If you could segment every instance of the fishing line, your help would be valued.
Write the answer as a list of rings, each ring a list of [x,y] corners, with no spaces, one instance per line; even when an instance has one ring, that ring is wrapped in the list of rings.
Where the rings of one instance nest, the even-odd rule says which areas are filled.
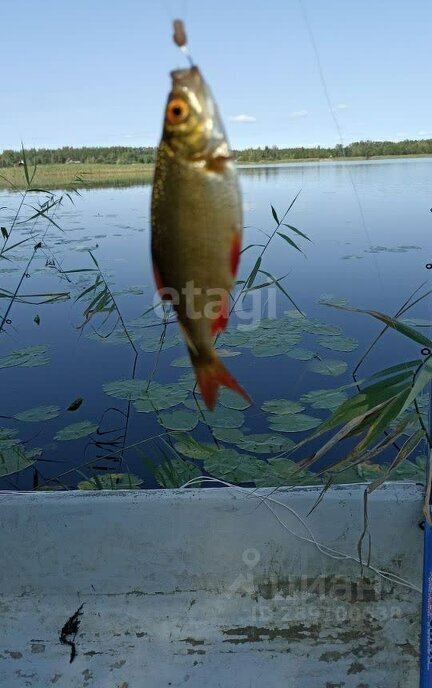
[[[259,499],[271,512],[282,527],[290,534],[299,540],[313,544],[318,550],[322,554],[334,560],[340,560],[351,561],[370,570],[380,577],[394,584],[400,585],[421,594],[421,588],[404,578],[395,573],[381,569],[369,563],[365,564],[358,557],[341,552],[318,541],[310,527],[297,511],[288,505],[273,497],[259,494],[254,490],[237,486],[226,481],[206,476],[198,476],[188,481],[182,485],[180,490],[204,482],[209,482],[225,486],[231,488]],[[267,502],[288,510],[290,514],[296,518],[303,527],[309,537],[303,535],[290,529]]]
[[[314,54],[321,83],[326,101],[337,132],[342,149],[343,157],[347,158],[344,147],[344,142],[341,127],[331,100],[318,49],[314,34],[311,26],[307,12],[302,0],[298,0],[299,6],[312,47]],[[370,246],[371,247],[372,243],[359,194],[349,165],[347,170],[350,181],[357,204],[362,226]],[[372,257],[381,287],[384,288],[384,285],[376,255],[372,253]]]

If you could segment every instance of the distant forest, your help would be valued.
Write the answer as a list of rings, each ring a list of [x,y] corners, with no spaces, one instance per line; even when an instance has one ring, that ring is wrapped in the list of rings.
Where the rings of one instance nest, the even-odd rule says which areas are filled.
[[[386,141],[361,141],[352,143],[346,146],[339,144],[334,147],[309,147],[281,148],[276,146],[259,148],[250,148],[242,150],[234,150],[235,159],[239,162],[261,162],[284,161],[303,159],[326,159],[346,157],[359,157],[368,159],[375,156],[410,155],[432,155],[432,139],[406,140],[398,142]],[[118,164],[149,163],[154,163],[156,149],[152,147],[130,147],[112,146],[110,147],[84,147],[80,148],[64,147],[57,149],[30,149],[26,151],[28,162],[42,164],[65,164],[88,163]],[[4,150],[0,155],[0,167],[9,167],[19,165],[22,159],[22,151]]]

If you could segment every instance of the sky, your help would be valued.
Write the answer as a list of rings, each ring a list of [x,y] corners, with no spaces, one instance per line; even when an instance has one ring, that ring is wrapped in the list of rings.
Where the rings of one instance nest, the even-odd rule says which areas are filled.
[[[36,0],[1,0],[0,150],[24,146],[54,148],[62,146],[155,146],[159,140],[171,69],[187,66],[183,54],[173,45],[171,21],[178,17],[185,19],[191,53],[208,81],[221,111],[232,147],[239,149],[251,146],[326,146],[344,142],[366,139],[432,138],[432,0]]]

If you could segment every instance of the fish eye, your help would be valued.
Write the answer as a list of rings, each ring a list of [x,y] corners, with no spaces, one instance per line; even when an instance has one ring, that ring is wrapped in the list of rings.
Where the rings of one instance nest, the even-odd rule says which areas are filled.
[[[173,125],[180,124],[184,122],[187,118],[189,114],[189,107],[188,103],[184,100],[180,98],[173,98],[169,103],[167,109],[166,118],[169,123]]]

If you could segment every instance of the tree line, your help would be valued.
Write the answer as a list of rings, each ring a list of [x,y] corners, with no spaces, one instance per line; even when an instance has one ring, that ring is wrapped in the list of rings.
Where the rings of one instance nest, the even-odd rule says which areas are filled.
[[[369,159],[375,156],[408,155],[432,155],[432,139],[420,139],[422,140],[386,141],[374,141],[368,140],[355,142],[345,146],[339,144],[333,147],[300,147],[282,148],[277,146],[250,148],[242,150],[234,150],[235,159],[239,162],[267,162],[306,159],[328,159],[345,157],[350,158],[357,157]],[[113,165],[139,163],[153,163],[155,159],[156,147],[132,147],[112,146],[110,147],[64,147],[57,149],[30,149],[25,151],[30,164],[50,164],[100,163]],[[4,150],[0,155],[0,167],[4,168],[19,165],[22,160],[22,151]]]

